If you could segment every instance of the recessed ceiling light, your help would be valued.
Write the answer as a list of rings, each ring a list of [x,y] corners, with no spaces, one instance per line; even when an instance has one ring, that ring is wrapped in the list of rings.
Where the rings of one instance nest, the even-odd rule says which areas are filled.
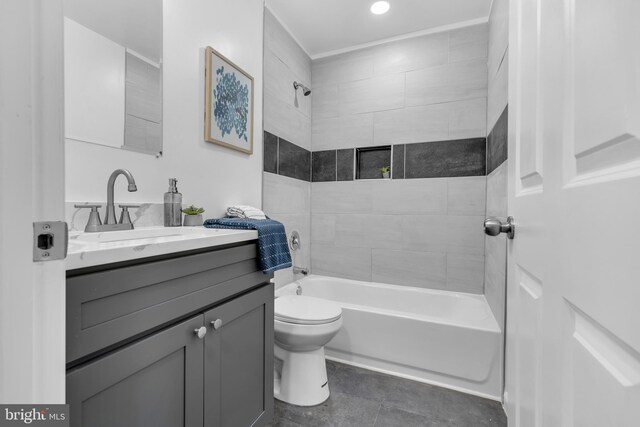
[[[390,6],[390,4],[386,1],[377,1],[371,5],[370,9],[373,14],[380,15],[385,13],[389,10]]]

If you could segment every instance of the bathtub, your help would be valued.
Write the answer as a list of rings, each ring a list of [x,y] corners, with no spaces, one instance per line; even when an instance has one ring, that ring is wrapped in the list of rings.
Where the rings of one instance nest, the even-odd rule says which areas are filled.
[[[281,287],[276,292],[276,296],[295,294],[298,283],[302,288],[302,294],[322,298],[336,302],[342,307],[343,327],[325,348],[327,358],[340,362],[457,390],[500,401],[501,389],[501,331],[484,297],[479,295],[366,282],[330,277],[313,275]]]

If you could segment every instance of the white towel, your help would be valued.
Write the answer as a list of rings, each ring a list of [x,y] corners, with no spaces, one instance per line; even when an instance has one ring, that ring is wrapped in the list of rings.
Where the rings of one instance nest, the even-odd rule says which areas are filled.
[[[266,216],[262,210],[250,206],[242,205],[235,205],[227,208],[227,213],[229,216],[242,218],[259,219],[266,219]]]

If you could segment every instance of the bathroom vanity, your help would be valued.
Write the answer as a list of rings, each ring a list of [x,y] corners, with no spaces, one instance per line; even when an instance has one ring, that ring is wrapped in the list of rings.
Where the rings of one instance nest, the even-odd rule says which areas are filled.
[[[271,421],[273,413],[273,293],[272,274],[261,273],[258,262],[257,234],[253,231],[190,229],[182,227],[174,230],[163,228],[122,232],[77,234],[71,237],[67,276],[67,401],[70,405],[72,426],[167,426],[263,426]]]

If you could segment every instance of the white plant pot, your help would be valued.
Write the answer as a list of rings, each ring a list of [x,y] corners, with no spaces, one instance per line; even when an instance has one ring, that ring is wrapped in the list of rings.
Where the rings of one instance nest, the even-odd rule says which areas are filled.
[[[383,172],[382,175],[382,177],[386,179],[390,178],[390,172]]]

